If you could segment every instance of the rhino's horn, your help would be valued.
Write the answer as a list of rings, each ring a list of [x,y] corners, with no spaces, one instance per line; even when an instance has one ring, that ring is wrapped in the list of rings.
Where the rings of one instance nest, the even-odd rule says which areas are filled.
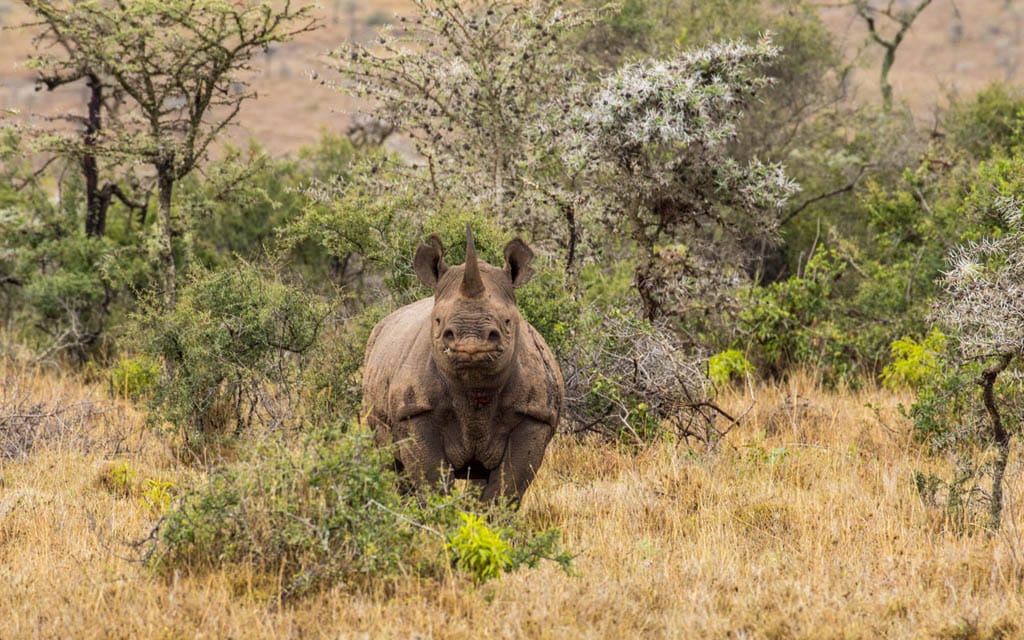
[[[464,277],[461,286],[461,290],[462,294],[468,297],[476,297],[483,293],[484,287],[479,268],[478,261],[470,225],[471,224],[467,223],[467,244]]]

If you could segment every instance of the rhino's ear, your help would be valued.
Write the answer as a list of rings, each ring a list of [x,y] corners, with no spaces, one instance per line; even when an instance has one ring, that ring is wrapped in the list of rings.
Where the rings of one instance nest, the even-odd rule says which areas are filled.
[[[515,238],[506,245],[504,249],[504,254],[506,261],[506,265],[505,269],[511,280],[513,287],[517,288],[528,283],[534,272],[530,265],[534,255],[531,249],[520,238]]]
[[[435,234],[430,237],[429,244],[421,244],[417,249],[414,259],[414,270],[420,280],[431,289],[435,288],[441,276],[447,271],[448,267],[443,258],[444,251],[443,246],[438,236]]]

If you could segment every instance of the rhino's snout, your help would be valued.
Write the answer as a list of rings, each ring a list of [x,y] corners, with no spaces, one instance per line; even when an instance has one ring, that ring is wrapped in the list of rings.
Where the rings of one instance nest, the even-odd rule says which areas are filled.
[[[486,326],[469,329],[447,328],[443,331],[441,338],[443,347],[443,352],[454,364],[464,364],[485,363],[495,360],[504,350],[501,333],[496,326]]]
[[[445,349],[456,350],[474,350],[501,349],[501,334],[496,328],[487,331],[485,340],[476,335],[466,335],[459,337],[450,329],[445,330],[442,336],[442,339]]]

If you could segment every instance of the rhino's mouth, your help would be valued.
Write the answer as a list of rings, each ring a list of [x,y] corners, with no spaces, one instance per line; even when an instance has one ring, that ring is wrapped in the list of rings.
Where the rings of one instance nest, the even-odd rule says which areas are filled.
[[[479,349],[481,348],[459,349],[446,347],[443,352],[454,366],[461,368],[468,368],[485,366],[496,361],[501,353],[501,349],[495,348]]]

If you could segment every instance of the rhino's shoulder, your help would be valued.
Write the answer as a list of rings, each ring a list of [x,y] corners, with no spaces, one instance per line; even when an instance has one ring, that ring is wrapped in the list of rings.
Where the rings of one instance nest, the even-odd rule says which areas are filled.
[[[431,324],[430,319],[434,298],[427,298],[398,309],[380,321],[375,327],[368,342],[364,373],[364,397],[382,410],[391,421],[399,421],[432,410],[443,395],[438,374],[430,353]]]
[[[517,374],[512,388],[504,401],[507,409],[555,426],[560,419],[564,403],[564,384],[558,364],[543,338],[530,324],[524,321],[524,329],[521,333],[521,340],[517,354]]]

